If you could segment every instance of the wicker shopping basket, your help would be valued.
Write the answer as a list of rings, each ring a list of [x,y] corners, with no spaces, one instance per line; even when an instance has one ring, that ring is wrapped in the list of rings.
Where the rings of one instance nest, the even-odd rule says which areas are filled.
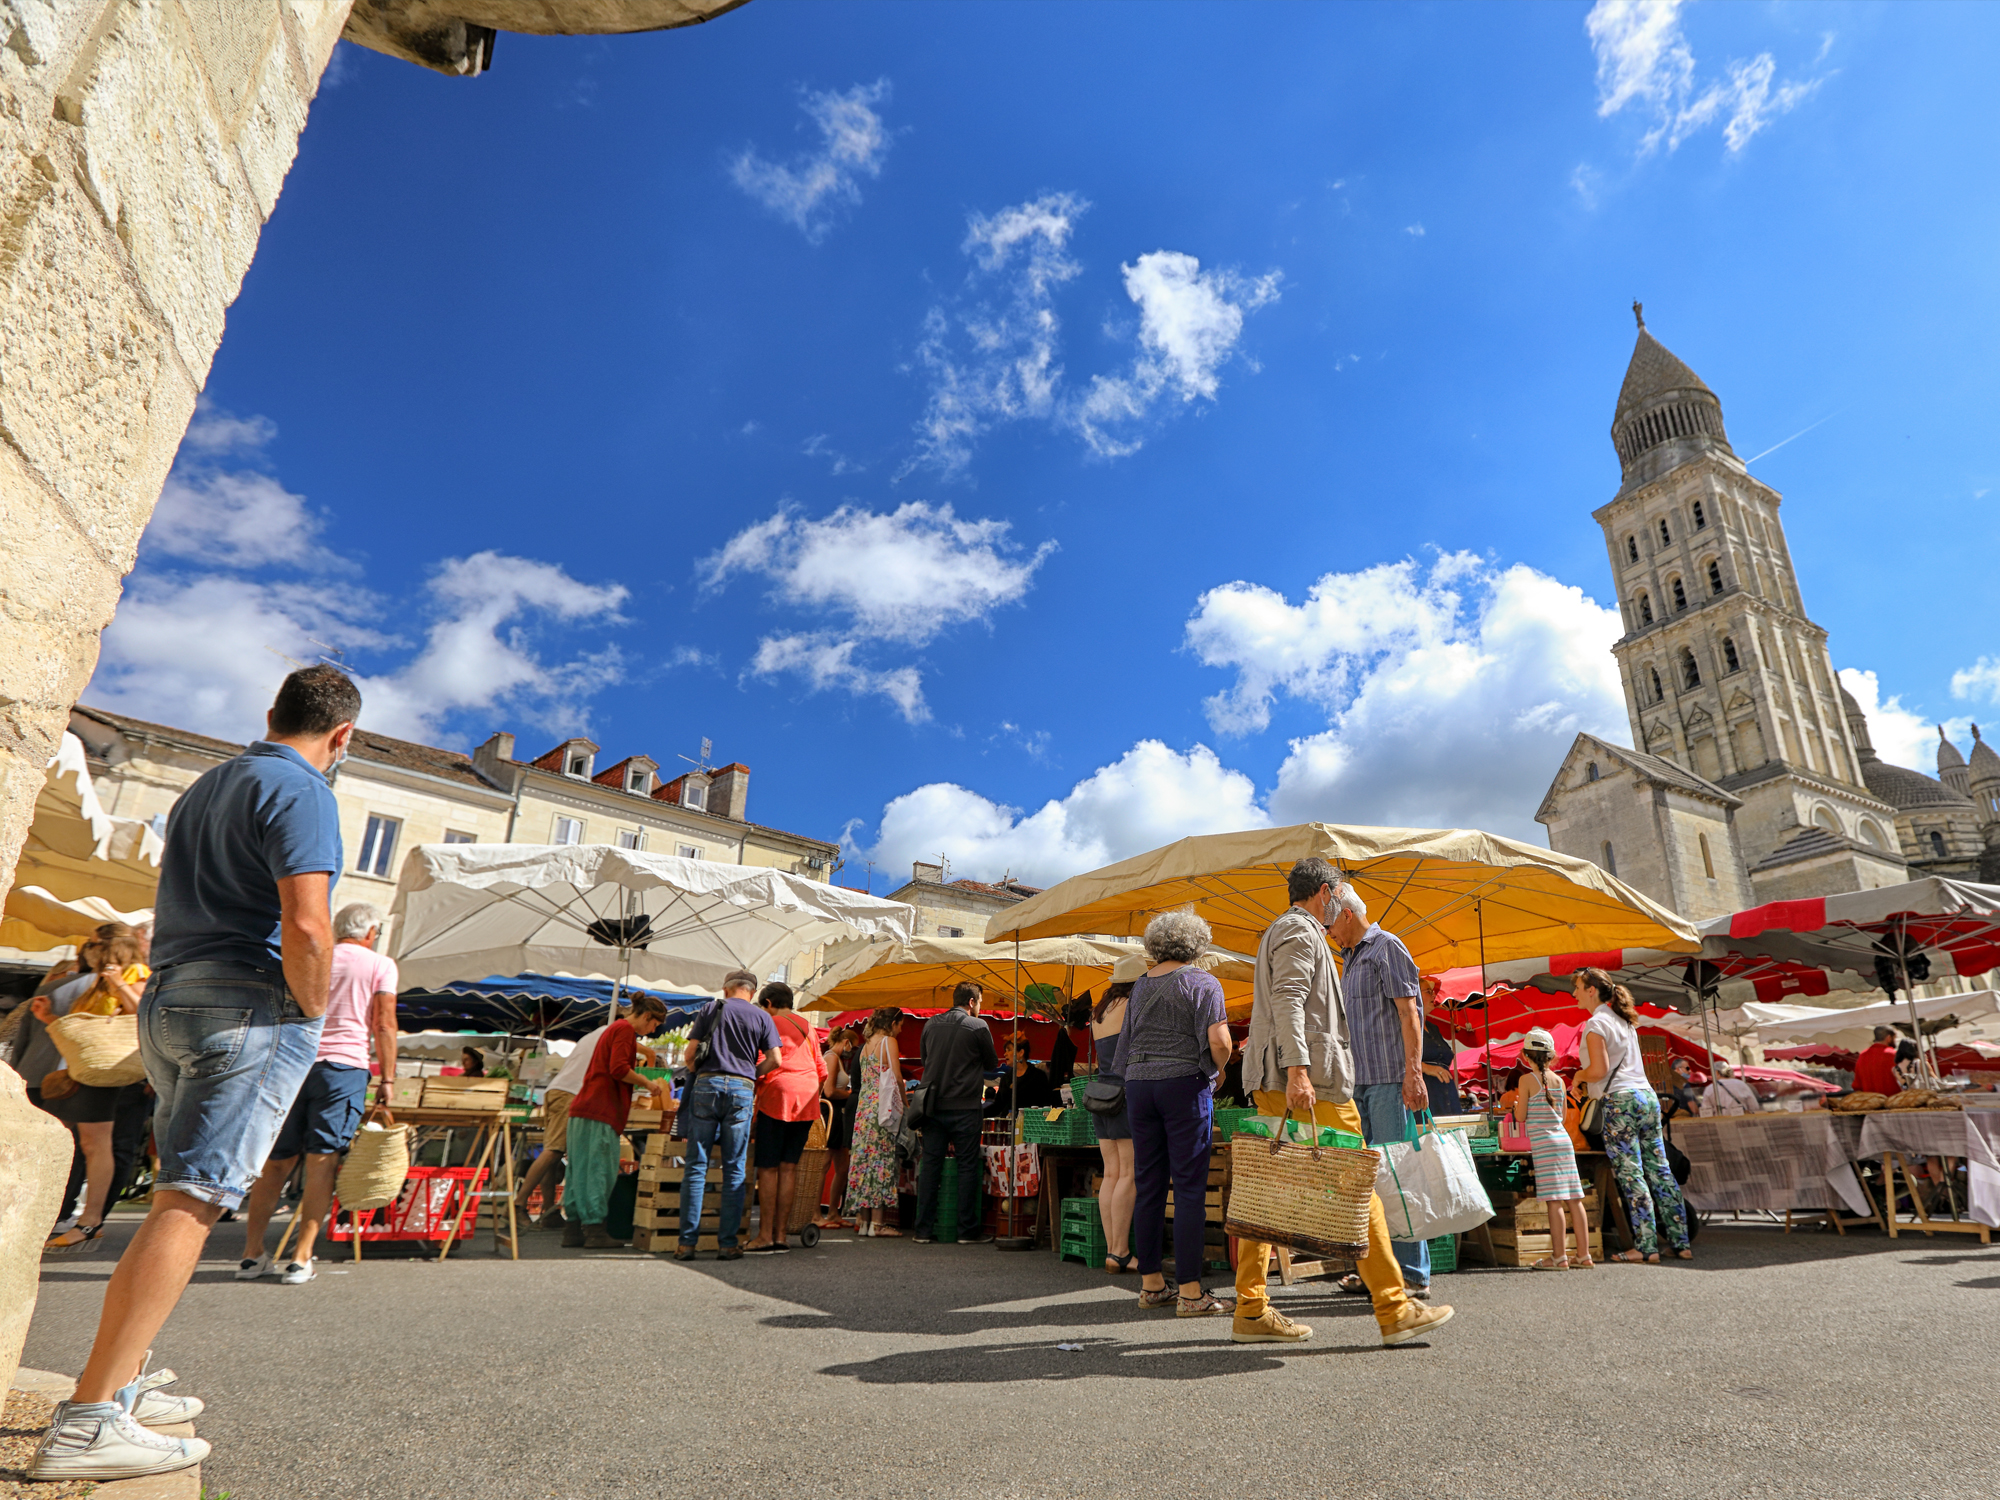
[[[1325,1256],[1356,1257],[1366,1248],[1379,1153],[1373,1150],[1331,1146],[1284,1138],[1292,1127],[1289,1112],[1279,1139],[1238,1134],[1231,1139],[1231,1184],[1224,1226],[1227,1235]],[[1313,1125],[1300,1125],[1308,1137],[1317,1137]]]
[[[391,1204],[398,1198],[409,1170],[412,1127],[395,1125],[384,1109],[385,1128],[371,1129],[365,1124],[353,1139],[338,1174],[335,1193],[342,1209],[361,1212]]]
[[[136,1015],[120,1014],[105,1016],[72,1013],[56,1019],[47,1027],[51,1039],[65,1061],[70,1076],[81,1085],[117,1088],[142,1081],[147,1077],[139,1051],[138,1024]]]

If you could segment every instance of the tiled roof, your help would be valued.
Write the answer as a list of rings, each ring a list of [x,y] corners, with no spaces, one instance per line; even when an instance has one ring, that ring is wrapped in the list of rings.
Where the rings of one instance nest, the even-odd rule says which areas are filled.
[[[1622,417],[1654,397],[1673,390],[1694,390],[1712,396],[1712,392],[1692,369],[1669,351],[1642,326],[1619,394],[1614,421]]]
[[[358,759],[387,765],[450,781],[455,781],[490,791],[499,790],[475,769],[469,757],[459,752],[408,742],[357,728],[354,735],[351,753]]]
[[[119,731],[178,740],[200,748],[212,750],[222,757],[233,757],[244,749],[244,745],[79,704],[74,711]]]

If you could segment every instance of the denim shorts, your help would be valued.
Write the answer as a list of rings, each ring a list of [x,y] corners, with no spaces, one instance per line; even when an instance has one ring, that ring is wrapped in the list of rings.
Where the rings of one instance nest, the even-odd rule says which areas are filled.
[[[322,1020],[303,1016],[279,973],[223,962],[193,962],[158,970],[150,979],[139,1010],[140,1053],[157,1099],[153,1129],[160,1166],[155,1185],[229,1210],[239,1207],[256,1181],[318,1051]]]
[[[365,1096],[372,1076],[367,1068],[320,1059],[311,1066],[272,1149],[273,1159],[292,1159],[302,1154],[333,1154],[345,1150],[355,1137],[365,1111]]]

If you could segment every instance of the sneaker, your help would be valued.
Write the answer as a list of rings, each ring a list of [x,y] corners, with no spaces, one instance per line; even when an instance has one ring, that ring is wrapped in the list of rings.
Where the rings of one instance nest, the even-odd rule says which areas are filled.
[[[1385,1346],[1399,1345],[1425,1336],[1452,1318],[1455,1310],[1448,1305],[1424,1306],[1413,1302],[1406,1305],[1396,1322],[1382,1330],[1382,1341]]]
[[[968,1234],[964,1234],[959,1237],[958,1243],[965,1244],[989,1244],[995,1242],[996,1234],[992,1229],[983,1227]]]
[[[150,1431],[115,1401],[99,1403],[64,1402],[56,1408],[51,1425],[37,1449],[28,1477],[35,1480],[84,1480],[101,1482],[172,1472],[199,1464],[211,1453],[210,1444],[198,1438],[174,1438]]]
[[[309,1260],[305,1262],[292,1261],[286,1266],[280,1278],[282,1285],[297,1285],[307,1283],[316,1278],[316,1260]]]
[[[172,1369],[164,1369],[145,1376],[137,1383],[132,1415],[142,1426],[163,1427],[190,1422],[206,1408],[201,1398],[167,1395],[162,1388],[178,1379]]]
[[[256,1258],[242,1260],[234,1274],[236,1281],[254,1281],[272,1273],[273,1267],[273,1255],[266,1253]]]
[[[919,1232],[913,1236],[913,1242],[917,1244],[931,1244],[935,1242],[935,1235],[929,1233]]]
[[[1268,1304],[1265,1310],[1257,1319],[1246,1318],[1239,1313],[1233,1321],[1232,1340],[1241,1343],[1286,1343],[1304,1341],[1312,1336],[1313,1328],[1290,1319]]]

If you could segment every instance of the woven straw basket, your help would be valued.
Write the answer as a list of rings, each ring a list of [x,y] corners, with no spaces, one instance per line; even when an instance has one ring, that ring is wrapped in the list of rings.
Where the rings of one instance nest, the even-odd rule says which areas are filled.
[[[143,1081],[146,1075],[139,1051],[137,1016],[122,1014],[107,1016],[70,1014],[57,1019],[48,1026],[49,1035],[64,1059],[70,1076],[79,1084],[98,1087],[118,1087]]]
[[[1327,1146],[1236,1134],[1231,1141],[1231,1185],[1224,1228],[1227,1235],[1325,1256],[1358,1257],[1367,1245],[1372,1198],[1381,1155],[1373,1150]]]
[[[388,1205],[398,1198],[409,1168],[412,1127],[404,1126],[372,1131],[364,1126],[357,1134],[338,1173],[335,1192],[342,1209],[361,1212]]]

